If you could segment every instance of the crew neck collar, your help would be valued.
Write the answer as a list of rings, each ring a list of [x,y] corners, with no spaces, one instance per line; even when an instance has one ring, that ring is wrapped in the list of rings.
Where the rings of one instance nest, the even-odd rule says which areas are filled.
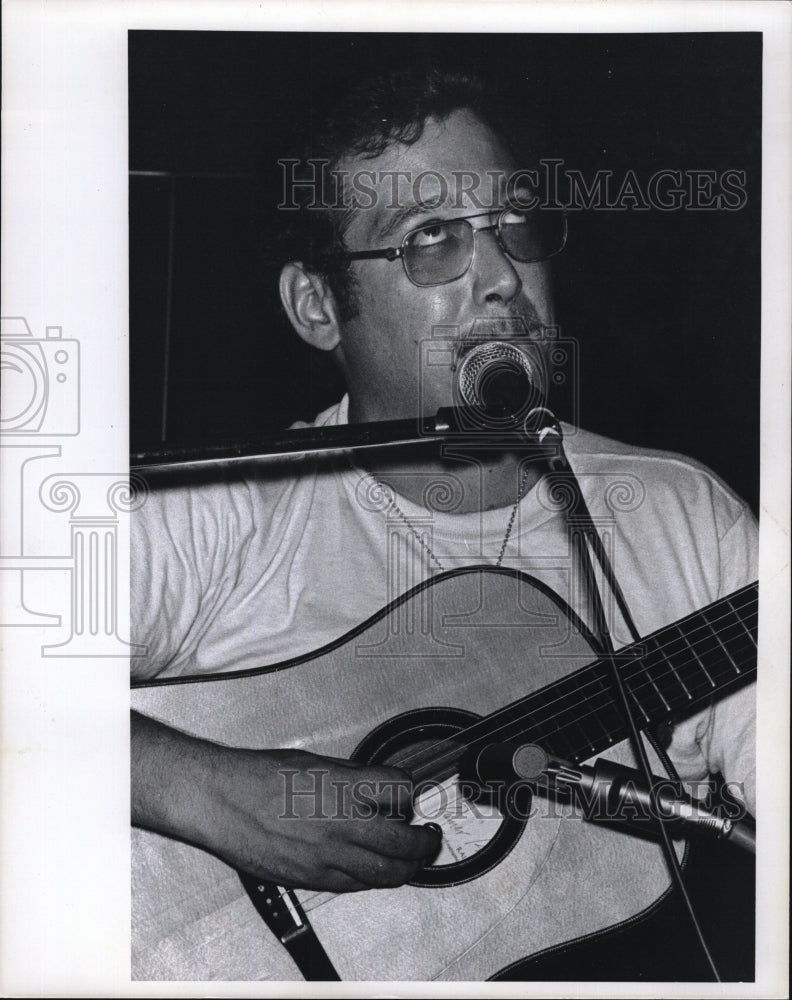
[[[483,537],[503,534],[514,506],[513,502],[493,509],[463,513],[444,510],[442,504],[443,474],[438,474],[437,507],[430,508],[414,502],[392,489],[397,504],[408,519],[420,522],[431,518],[435,537],[454,542],[469,538],[474,530]],[[515,538],[535,528],[557,514],[557,510],[540,501],[541,481],[521,499],[518,508],[518,517],[512,533]],[[349,457],[350,469],[349,473],[354,479],[352,490],[358,489],[361,479],[367,479],[374,488],[381,490],[382,486],[377,478],[360,465],[354,455],[350,453]],[[330,422],[340,425],[348,423],[349,397],[346,393],[339,403]]]

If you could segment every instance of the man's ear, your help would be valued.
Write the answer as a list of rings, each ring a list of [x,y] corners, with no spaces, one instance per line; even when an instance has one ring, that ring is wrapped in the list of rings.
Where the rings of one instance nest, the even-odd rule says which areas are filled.
[[[292,262],[283,266],[279,283],[280,297],[292,325],[302,339],[320,350],[332,351],[340,342],[340,333],[336,303],[333,295],[326,283],[321,277],[306,269],[302,263]]]

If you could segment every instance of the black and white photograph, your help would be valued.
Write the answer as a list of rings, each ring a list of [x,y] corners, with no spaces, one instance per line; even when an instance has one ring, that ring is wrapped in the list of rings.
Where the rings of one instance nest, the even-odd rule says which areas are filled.
[[[465,995],[667,995],[684,986],[690,995],[778,996],[788,952],[766,929],[779,919],[787,850],[776,838],[787,776],[785,695],[788,691],[787,533],[774,490],[788,462],[787,399],[773,395],[789,357],[788,278],[769,270],[779,185],[779,115],[767,114],[778,79],[775,39],[749,16],[674,23],[574,20],[491,17],[418,19],[246,17],[155,17],[143,3],[138,17],[116,18],[103,72],[114,82],[85,119],[92,146],[66,123],[83,120],[53,84],[82,74],[54,32],[39,72],[60,160],[36,171],[52,233],[83,231],[74,260],[27,250],[47,310],[12,295],[4,247],[2,455],[6,513],[0,562],[9,690],[30,715],[5,713],[15,740],[69,713],[80,737],[30,737],[60,795],[25,821],[38,838],[57,802],[86,812],[74,864],[103,863],[114,902],[98,932],[54,906],[58,929],[46,967],[69,969],[57,986],[41,972],[42,996],[80,983],[72,940],[112,940],[113,986],[122,995],[249,995],[249,986],[296,996],[465,989]],[[9,885],[29,899],[13,947],[33,950],[46,900],[16,865]],[[4,801],[24,804],[39,780],[24,760]],[[4,212],[22,173],[4,149]],[[46,865],[69,858],[74,819],[49,855]],[[42,664],[28,691],[20,651],[28,647]],[[72,173],[91,194],[68,202]],[[96,14],[90,52],[106,29]],[[96,300],[75,307],[92,279]]]
[[[130,256],[132,465],[147,493],[132,519],[132,641],[147,652],[133,659],[133,974],[145,979],[538,980],[753,980],[755,708],[761,160],[761,35],[331,35],[130,32]],[[642,731],[647,748],[636,757],[629,737]]]

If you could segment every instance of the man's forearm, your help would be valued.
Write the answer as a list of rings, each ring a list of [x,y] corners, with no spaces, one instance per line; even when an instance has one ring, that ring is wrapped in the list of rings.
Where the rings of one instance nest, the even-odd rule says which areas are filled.
[[[133,711],[131,718],[131,752],[132,824],[166,834],[200,842],[201,836],[197,821],[201,815],[200,795],[206,792],[207,764],[210,755],[211,745]]]
[[[292,750],[256,750],[229,747],[198,739],[134,712],[132,716],[132,824],[201,846],[232,866],[285,885],[342,891],[399,885],[412,878],[424,860],[438,853],[440,832],[392,818],[409,812],[408,776],[398,769],[378,766],[360,768],[329,758]],[[382,813],[362,821],[350,809],[339,816],[335,796],[317,815],[314,796],[298,795],[290,802],[285,776],[298,774],[313,787],[326,781],[329,790],[360,783],[374,793],[375,805],[382,805]],[[392,801],[393,795],[404,798],[398,808]]]

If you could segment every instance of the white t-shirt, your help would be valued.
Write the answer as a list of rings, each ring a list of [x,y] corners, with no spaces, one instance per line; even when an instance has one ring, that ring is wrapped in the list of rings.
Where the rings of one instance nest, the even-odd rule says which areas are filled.
[[[276,476],[266,466],[246,479],[153,491],[132,519],[132,640],[147,647],[147,655],[132,660],[134,680],[254,668],[305,654],[350,631],[406,590],[442,569],[497,562],[513,509],[455,514],[461,486],[451,473],[426,474],[423,507],[390,492],[350,460],[331,465],[306,457],[279,463]],[[692,460],[671,454],[637,449],[565,426],[565,450],[602,537],[639,632],[647,635],[756,579],[757,528],[749,509],[712,473]],[[750,809],[754,801],[754,691],[748,686],[676,727],[670,753],[683,778],[699,780],[712,770],[743,784]],[[571,565],[563,519],[542,481],[519,504],[501,563],[539,578],[586,619],[587,615],[570,597]],[[319,426],[347,422],[347,399],[318,417]],[[617,647],[631,641],[623,621],[614,613],[610,627]]]

